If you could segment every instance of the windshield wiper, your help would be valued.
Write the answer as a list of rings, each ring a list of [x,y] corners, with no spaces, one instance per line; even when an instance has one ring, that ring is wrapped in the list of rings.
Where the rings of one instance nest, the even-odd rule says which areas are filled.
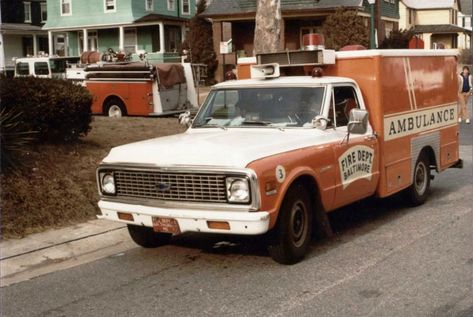
[[[266,121],[257,121],[249,120],[251,121],[246,120],[242,122],[241,125],[257,125],[268,126],[273,124],[272,122]]]
[[[227,130],[227,128],[221,125],[217,124],[206,124],[208,123],[204,124],[195,125],[194,128],[216,128],[214,127],[220,128],[224,130]]]

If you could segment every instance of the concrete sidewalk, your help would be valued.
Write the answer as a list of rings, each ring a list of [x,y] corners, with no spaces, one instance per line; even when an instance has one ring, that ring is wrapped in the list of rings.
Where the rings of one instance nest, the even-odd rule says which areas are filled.
[[[21,282],[45,274],[65,269],[123,252],[136,246],[129,237],[127,229],[123,224],[102,220],[93,220],[88,222],[68,227],[30,235],[22,239],[5,240],[0,242],[0,286],[2,287]]]

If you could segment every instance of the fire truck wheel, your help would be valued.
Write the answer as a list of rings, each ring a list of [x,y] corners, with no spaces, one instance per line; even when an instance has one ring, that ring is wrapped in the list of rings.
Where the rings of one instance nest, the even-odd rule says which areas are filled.
[[[423,204],[426,200],[428,196],[429,192],[430,184],[430,165],[429,159],[425,152],[422,152],[419,156],[415,165],[414,170],[413,178],[413,182],[411,186],[407,188],[405,193],[408,201],[411,206],[417,206]]]
[[[104,108],[104,114],[110,117],[121,117],[125,115],[126,115],[126,109],[122,101],[114,98],[115,99],[110,99],[106,104]]]
[[[293,264],[298,262],[305,256],[311,239],[312,223],[312,207],[311,200],[306,190],[302,184],[297,183],[290,187],[282,204],[279,215],[277,225],[270,234],[270,240],[268,248],[269,253],[276,262],[283,264]]]
[[[164,233],[159,233],[154,231],[153,228],[142,226],[128,225],[128,230],[131,237],[134,242],[140,246],[146,248],[153,248],[164,245],[169,243],[172,236],[172,234]]]

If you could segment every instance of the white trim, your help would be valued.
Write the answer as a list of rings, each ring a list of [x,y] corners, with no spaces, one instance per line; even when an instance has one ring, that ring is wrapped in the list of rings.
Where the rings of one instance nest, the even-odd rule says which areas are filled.
[[[175,1],[179,1],[181,0],[167,0],[167,10],[170,11],[174,11],[176,10],[176,6]],[[172,1],[172,6],[170,6],[171,2]]]
[[[155,5],[154,0],[151,0],[151,7],[148,7],[148,1],[150,0],[144,0],[145,2],[145,10],[146,12],[150,12],[154,11],[154,7]]]
[[[191,13],[191,9],[190,0],[175,0],[177,1],[181,1],[181,14],[184,15],[190,15]],[[187,1],[189,10],[188,12],[184,12],[184,1]]]
[[[337,59],[346,59],[358,57],[372,57],[379,56],[398,57],[421,56],[458,56],[460,52],[456,49],[451,49],[433,50],[429,49],[421,50],[397,49],[393,49],[379,50],[377,49],[375,50],[346,51],[342,52],[335,52]]]
[[[43,2],[41,3],[40,4],[40,16],[41,22],[47,22],[47,3]],[[46,12],[46,20],[43,19],[43,12]]]
[[[164,21],[154,21],[156,22],[151,22],[133,23],[133,22],[117,24],[116,23],[106,24],[96,24],[81,26],[61,27],[47,28],[43,28],[43,32],[44,31],[65,32],[83,30],[81,29],[85,28],[101,29],[118,28],[121,26],[126,27],[136,27],[147,26],[158,25]],[[185,22],[173,21],[168,21],[165,25],[176,25],[181,26]]]
[[[414,110],[413,102],[411,92],[411,88],[410,83],[407,66],[407,58],[403,58],[402,60],[403,62],[404,76],[405,74],[406,88],[408,93],[409,99],[410,109],[413,110]]]
[[[381,20],[385,21],[394,22],[399,22],[399,19],[392,18],[386,17],[381,17]]]
[[[60,4],[60,15],[63,16],[71,16],[72,14],[72,0],[59,0]],[[69,13],[64,13],[63,10],[63,3],[69,3]]]
[[[414,81],[412,77],[412,74],[410,60],[409,58],[406,58],[407,68],[408,70],[409,84],[411,91],[413,103],[414,109],[417,109],[417,105],[415,92],[415,88]]]
[[[25,1],[23,2],[24,12],[24,23],[30,23],[32,22],[32,18],[31,3],[30,1]],[[27,21],[26,17],[26,12],[28,12],[29,18]],[[26,7],[28,7],[28,10],[26,10]]]
[[[113,9],[107,9],[107,1],[111,1],[109,0],[103,0],[104,8],[104,13],[115,13],[117,10],[117,1],[115,0],[110,0],[113,1]]]

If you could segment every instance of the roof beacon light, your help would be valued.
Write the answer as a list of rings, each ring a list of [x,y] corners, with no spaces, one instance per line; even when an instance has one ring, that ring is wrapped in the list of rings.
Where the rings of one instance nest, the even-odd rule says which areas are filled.
[[[270,63],[272,64],[252,65],[251,68],[251,78],[254,79],[265,79],[276,78],[280,77],[280,73],[279,64],[277,63]]]

